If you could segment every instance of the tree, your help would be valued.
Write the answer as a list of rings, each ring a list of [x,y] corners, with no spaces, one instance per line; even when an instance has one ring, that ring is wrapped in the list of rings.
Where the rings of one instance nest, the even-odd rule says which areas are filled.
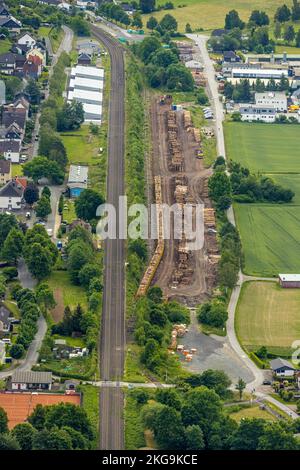
[[[156,441],[161,449],[173,449],[171,450],[182,449],[184,446],[184,429],[181,421],[180,414],[174,409],[168,406],[163,406],[157,413],[154,423],[153,422],[152,427]]]
[[[155,37],[149,36],[144,39],[139,46],[138,50],[138,54],[144,63],[148,63],[149,60],[151,56],[155,51],[160,49],[161,47],[160,41]]]
[[[159,24],[162,29],[166,31],[177,31],[178,25],[177,21],[172,15],[168,14],[166,14],[161,20]]]
[[[74,99],[71,103],[65,101],[64,105],[57,115],[57,130],[61,132],[62,131],[67,131],[79,129],[81,124],[84,122],[84,112],[82,103]]]
[[[24,193],[23,195],[25,200],[27,204],[32,205],[39,200],[39,192],[38,188],[36,184],[31,182],[29,183],[28,183],[24,191]]]
[[[19,226],[18,225],[16,217],[12,214],[0,213],[0,248],[2,249],[4,243],[8,235],[12,228],[16,228]]]
[[[6,411],[1,407],[0,408],[0,434],[3,434],[8,432],[8,420]]]
[[[142,21],[141,14],[139,12],[135,12],[133,15],[132,24],[132,26],[137,28],[140,29],[143,27],[143,23]]]
[[[192,33],[193,31],[191,27],[190,23],[187,23],[185,27],[185,32],[188,33]]]
[[[38,83],[38,82],[32,79],[30,79],[25,89],[25,94],[26,92],[29,96],[31,105],[32,104],[37,105],[40,103],[40,96],[41,98],[40,89]]]
[[[155,0],[140,0],[140,8],[143,14],[144,12],[145,14],[150,13],[155,10]]]
[[[298,0],[293,0],[292,13],[292,20],[294,21],[298,21],[300,18],[300,4]]]
[[[289,21],[291,17],[291,12],[289,8],[285,4],[283,5],[277,9],[275,15],[274,20],[279,22],[281,23]]]
[[[13,344],[10,349],[10,354],[12,358],[16,359],[20,359],[23,355],[25,350],[22,344]]]
[[[46,124],[41,127],[40,131],[39,150],[39,154],[43,156],[47,157],[52,161],[57,163],[61,169],[65,169],[68,162],[66,150],[63,142],[59,134],[52,129],[49,125],[50,124]],[[44,175],[47,176],[47,174]]]
[[[0,451],[7,450],[20,450],[20,447],[16,439],[9,434],[0,434]]]
[[[264,11],[254,10],[251,14],[249,20],[249,22],[253,22],[254,23],[258,26],[268,25],[270,21],[268,16]]]
[[[208,185],[209,189],[209,197],[216,203],[218,202],[220,198],[226,196],[230,197],[231,195],[231,186],[229,177],[227,176],[225,172],[215,172],[209,179]]]
[[[45,196],[42,196],[37,203],[35,207],[36,216],[40,218],[45,218],[52,212],[51,205],[49,198]]]
[[[203,433],[199,425],[190,425],[185,429],[186,449],[187,450],[202,450],[205,448],[205,444],[203,436]]]
[[[76,284],[80,284],[79,277],[79,273],[83,266],[88,263],[92,261],[92,251],[90,247],[85,243],[81,240],[75,240],[71,246],[71,249],[68,245],[68,268],[72,282]]]
[[[300,31],[299,29],[296,35],[296,47],[300,47]]]
[[[33,160],[27,163],[23,167],[23,171],[24,175],[30,177],[37,183],[39,179],[44,177],[48,178],[55,184],[62,184],[64,177],[64,172],[56,161],[52,161],[45,157],[35,157]]]
[[[47,197],[49,200],[51,197],[51,191],[48,186],[44,186],[42,191],[41,194],[43,196]]]
[[[218,328],[224,327],[225,324],[228,318],[228,315],[226,307],[223,303],[216,300],[204,303],[200,307],[197,313],[198,317],[198,320],[202,323]]]
[[[240,400],[242,399],[242,395],[245,388],[246,388],[246,384],[244,380],[241,378],[240,377],[235,387],[238,392],[239,392],[239,396]]]
[[[153,31],[156,27],[157,27],[158,23],[157,19],[155,17],[151,16],[147,22],[146,24],[147,28]]]
[[[228,262],[220,263],[219,268],[218,275],[220,284],[223,286],[231,289],[235,287],[237,283],[238,279],[238,269],[236,269],[236,265],[233,262],[229,261]]]
[[[175,410],[180,411],[182,403],[178,393],[175,389],[170,388],[168,389],[158,389],[157,388],[155,396],[158,402],[168,406],[175,409]]]
[[[40,243],[32,243],[34,244],[30,247],[30,251],[27,258],[27,265],[29,270],[31,274],[39,280],[46,278],[50,274],[53,263],[52,259],[51,254],[48,248],[43,247]]]
[[[194,88],[194,81],[190,71],[182,64],[171,64],[167,69],[166,73],[166,77],[167,87],[169,90],[188,91],[192,91]]]
[[[46,429],[39,432],[34,436],[32,446],[33,450],[72,450],[72,441],[70,435],[64,430],[60,429],[46,430]]]
[[[40,283],[36,289],[36,295],[37,303],[46,310],[47,309],[52,309],[56,306],[56,302],[53,295],[53,291],[52,291],[47,283],[43,282],[44,283]]]
[[[100,277],[101,273],[101,269],[100,266],[94,263],[88,263],[83,266],[79,272],[78,277],[80,284],[86,288],[89,286],[91,280],[94,278]]]
[[[24,236],[21,230],[16,228],[12,228],[7,237],[4,243],[2,253],[2,257],[7,261],[12,264],[16,265],[18,259],[22,256],[24,243]]]
[[[241,20],[237,11],[236,10],[232,10],[226,15],[225,20],[225,29],[227,30],[231,30],[235,28],[243,29],[245,25],[245,23]]]
[[[281,23],[278,21],[275,22],[274,31],[274,36],[277,40],[278,39],[281,37]]]
[[[248,450],[250,451],[257,450],[259,439],[264,435],[265,429],[265,421],[262,419],[253,418],[255,419],[246,419],[241,420],[240,425],[233,435],[231,439],[231,450]]]
[[[257,450],[299,450],[299,441],[293,436],[293,432],[284,427],[280,422],[274,422],[271,424],[266,424],[264,434],[260,437],[258,445]]]
[[[31,424],[27,423],[20,423],[15,426],[12,431],[11,434],[16,440],[20,446],[21,450],[32,450],[33,439],[34,439],[37,433],[37,431]]]
[[[86,189],[81,192],[79,197],[75,201],[75,209],[77,217],[87,221],[89,221],[96,218],[96,213],[97,209],[100,205],[104,203],[104,199],[99,193],[94,190],[90,189]]]
[[[215,391],[221,398],[226,398],[228,395],[228,391],[231,384],[231,381],[225,372],[218,370],[209,369],[200,374],[194,374],[186,379],[186,383],[187,383],[193,387],[204,386]]]
[[[90,36],[90,26],[88,22],[83,18],[78,15],[77,15],[73,17],[71,21],[71,26],[75,33],[79,36]]]
[[[294,27],[292,25],[288,25],[285,27],[284,34],[284,39],[288,42],[293,42],[295,38],[296,33],[295,32]]]
[[[147,298],[151,300],[153,302],[157,304],[159,304],[161,303],[163,298],[163,294],[162,289],[158,286],[154,286],[150,288],[147,293]]]
[[[50,429],[54,427],[61,428],[67,426],[72,428],[81,433],[85,437],[90,440],[94,438],[94,434],[93,429],[89,420],[86,413],[85,409],[69,403],[60,403],[53,406],[46,407],[46,415],[45,428]]]

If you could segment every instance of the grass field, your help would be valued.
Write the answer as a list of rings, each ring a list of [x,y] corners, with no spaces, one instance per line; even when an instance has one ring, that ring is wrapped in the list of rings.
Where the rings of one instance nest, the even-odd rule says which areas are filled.
[[[231,413],[230,416],[233,419],[237,422],[239,422],[243,419],[261,418],[270,421],[275,421],[276,419],[274,416],[267,411],[259,408],[259,406],[252,406],[254,407],[244,408],[237,412]]]
[[[247,274],[263,276],[270,276],[277,275],[279,272],[290,273],[300,272],[300,259],[298,255],[300,248],[300,214],[298,206],[292,206],[248,204],[235,204],[234,208],[238,226],[241,236],[245,260],[244,271]]]
[[[0,54],[1,54],[5,53],[9,51],[12,45],[11,41],[7,38],[5,39],[1,39],[0,42]]]
[[[87,300],[85,291],[82,287],[73,285],[70,280],[68,272],[64,271],[53,271],[47,281],[51,289],[53,290],[55,299],[57,304],[55,308],[51,312],[53,320],[57,322],[62,319],[64,310],[64,308],[68,305],[73,308],[80,304],[85,308],[87,307]]]
[[[163,10],[153,14],[157,19],[161,19],[166,13],[170,13],[177,19],[179,31],[184,32],[186,23],[190,23],[193,29],[198,28],[202,28],[206,30],[223,27],[226,14],[232,9],[236,9],[243,20],[247,20],[252,10],[258,9],[265,11],[273,17],[274,13],[278,7],[282,5],[282,0],[265,0],[262,4],[261,0],[183,0],[173,0],[173,4],[177,7],[173,10]],[[143,22],[145,23],[150,15],[143,15]],[[157,4],[163,4],[166,2],[161,0]],[[181,4],[182,8],[178,8]],[[289,4],[292,2],[286,2]]]
[[[300,338],[300,317],[299,313],[300,297],[300,289],[284,289],[280,288],[277,282],[248,282],[243,285],[236,313],[235,325],[238,338],[243,347],[249,351],[256,350],[261,346],[266,346],[270,353],[286,355],[290,353],[292,342]]]
[[[300,173],[300,160],[299,156],[300,136],[300,127],[297,125],[273,125],[263,124],[226,122],[224,127],[226,148],[228,157],[239,162],[255,172],[274,173]]]
[[[85,384],[87,385],[80,385],[80,391],[83,392],[83,400],[82,404],[93,427],[96,436],[95,440],[93,444],[93,449],[97,449],[98,442],[99,438],[99,388],[91,385]]]
[[[145,446],[146,442],[145,440],[143,427],[140,419],[141,405],[137,405],[136,400],[131,396],[130,392],[127,391],[125,395],[124,420],[125,418],[125,449],[135,450]]]

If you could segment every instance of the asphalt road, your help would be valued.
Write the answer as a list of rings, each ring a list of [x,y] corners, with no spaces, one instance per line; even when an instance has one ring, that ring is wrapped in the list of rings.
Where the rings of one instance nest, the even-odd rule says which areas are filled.
[[[123,374],[125,346],[125,292],[124,285],[125,245],[124,240],[117,239],[115,240],[106,240],[105,244],[104,273],[104,287],[101,334],[100,343],[100,369],[101,379],[105,381],[121,381]],[[124,114],[125,84],[125,77],[123,49],[119,43],[109,35],[97,27],[92,26],[92,31],[95,37],[102,42],[109,52],[111,60],[111,90],[110,97],[108,145],[109,151],[107,182],[107,202],[114,205],[117,210],[120,195],[124,195],[124,128],[125,118]],[[124,434],[123,411],[124,399],[121,387],[103,388],[100,395],[100,448],[104,450],[119,450],[124,448]]]

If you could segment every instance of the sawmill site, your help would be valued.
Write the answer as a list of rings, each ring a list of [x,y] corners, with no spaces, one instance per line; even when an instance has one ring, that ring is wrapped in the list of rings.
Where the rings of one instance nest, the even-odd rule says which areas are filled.
[[[190,111],[182,109],[174,110],[172,106],[172,97],[168,95],[166,99],[153,99],[151,105],[152,152],[151,161],[152,175],[148,175],[149,182],[153,187],[153,200],[148,202],[162,203],[171,206],[176,203],[180,205],[187,204],[204,204],[204,224],[205,228],[204,245],[202,249],[190,251],[188,241],[184,239],[174,239],[174,221],[170,220],[171,235],[170,239],[161,240],[159,236],[156,247],[140,286],[138,295],[144,295],[151,283],[160,286],[166,299],[177,300],[189,306],[194,306],[207,299],[216,283],[217,264],[219,260],[219,254],[216,233],[216,227],[215,214],[208,196],[208,179],[211,174],[211,170],[204,167],[205,156],[203,151],[201,131],[193,126]],[[165,222],[161,216],[158,232],[163,234],[163,226]],[[158,191],[161,197],[158,202]]]

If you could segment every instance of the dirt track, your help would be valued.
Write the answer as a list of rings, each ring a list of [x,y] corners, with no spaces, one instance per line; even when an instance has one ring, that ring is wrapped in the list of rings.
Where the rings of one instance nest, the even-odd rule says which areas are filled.
[[[203,160],[199,160],[195,156],[196,149],[200,146],[195,141],[192,135],[184,128],[182,111],[178,111],[176,115],[178,126],[178,139],[181,144],[184,160],[184,168],[182,172],[173,171],[168,164],[168,157],[169,151],[167,138],[166,113],[170,109],[170,105],[160,105],[157,98],[153,98],[151,104],[151,121],[153,150],[152,167],[153,175],[161,175],[163,200],[165,204],[171,205],[175,203],[174,191],[176,176],[184,177],[187,183],[189,198],[195,203],[204,203],[206,207],[211,207],[210,201],[205,193],[205,181],[211,175],[211,170],[204,168]],[[213,282],[207,275],[209,270],[205,243],[201,250],[192,252],[190,256],[189,265],[191,272],[189,280],[176,286],[171,282],[178,256],[177,250],[178,242],[172,236],[170,240],[165,240],[165,252],[153,282],[162,288],[166,298],[178,300],[190,306],[195,305],[206,299],[211,289]]]

